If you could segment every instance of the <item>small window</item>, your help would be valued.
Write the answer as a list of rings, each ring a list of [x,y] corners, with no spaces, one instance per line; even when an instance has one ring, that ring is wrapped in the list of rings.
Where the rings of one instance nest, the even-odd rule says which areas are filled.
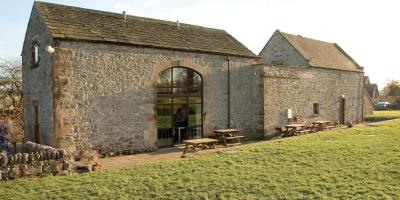
[[[316,114],[320,114],[319,107],[319,103],[313,103],[313,114],[318,115]]]
[[[39,55],[39,43],[35,42],[34,42],[32,46],[32,67],[37,67],[38,65],[40,56]]]

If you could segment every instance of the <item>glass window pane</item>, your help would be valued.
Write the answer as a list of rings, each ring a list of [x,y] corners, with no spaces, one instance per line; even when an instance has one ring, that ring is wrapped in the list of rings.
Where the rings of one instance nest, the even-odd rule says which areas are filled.
[[[162,105],[157,105],[157,124],[158,128],[171,128],[172,126],[171,106],[172,105],[166,105],[160,104]]]
[[[157,97],[157,105],[160,104],[169,104],[169,106],[172,102],[172,98],[170,97]]]
[[[171,87],[171,77],[172,69],[168,69],[163,71],[159,74],[157,81],[157,87]]]
[[[187,88],[188,97],[189,96],[194,96],[201,97],[202,93],[201,88],[199,87],[189,87],[191,88]]]
[[[33,57],[35,65],[37,62],[38,64],[39,58],[39,45],[38,44],[34,44],[34,49],[33,47],[34,54],[33,52],[34,55],[34,59]]]
[[[182,104],[186,105],[187,103],[187,98],[185,97],[174,97],[173,102],[175,104],[179,104],[184,105]]]
[[[186,86],[193,87],[200,87],[201,85],[201,77],[198,73],[193,70],[189,69],[187,69],[187,77]]]
[[[157,130],[157,145],[160,147],[168,147],[173,145],[173,128],[160,128],[160,126]]]
[[[188,123],[189,126],[200,126],[202,123],[202,113],[201,104],[189,104],[188,109],[189,112]]]
[[[201,87],[201,77],[198,73],[194,73],[193,80],[193,86],[196,87]]]
[[[197,104],[195,103],[201,104],[201,97],[189,97],[188,100],[189,104]]]
[[[184,87],[177,87],[179,88],[174,88],[172,89],[173,91],[174,96],[187,96],[188,90],[188,88]]]
[[[188,139],[197,139],[202,137],[202,130],[201,126],[190,126],[189,128],[188,126],[187,134],[186,134]]]
[[[175,97],[173,100],[173,124],[176,126],[186,126],[187,122],[187,98],[185,97]]]
[[[182,87],[186,85],[187,83],[187,69],[185,68],[173,68],[173,86],[176,87]]]
[[[160,96],[171,96],[172,90],[172,88],[157,88],[157,95]]]

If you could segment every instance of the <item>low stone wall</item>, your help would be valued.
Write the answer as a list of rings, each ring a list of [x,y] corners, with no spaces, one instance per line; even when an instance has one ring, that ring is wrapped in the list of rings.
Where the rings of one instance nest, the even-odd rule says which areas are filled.
[[[23,144],[23,153],[9,154],[11,155],[0,154],[0,180],[6,180],[18,178],[22,177],[44,175],[69,174],[70,165],[67,161],[64,149],[58,149],[48,146],[38,144],[29,142]]]

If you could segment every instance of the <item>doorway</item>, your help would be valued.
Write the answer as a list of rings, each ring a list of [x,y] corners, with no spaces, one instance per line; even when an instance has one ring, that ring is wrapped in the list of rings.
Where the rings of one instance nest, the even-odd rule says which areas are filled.
[[[191,139],[202,138],[203,132],[203,107],[202,78],[200,74],[191,69],[183,67],[173,67],[159,73],[157,84],[156,119],[157,117],[157,141],[158,147],[168,147],[182,142],[182,140]]]
[[[339,111],[339,123],[341,124],[345,124],[345,98],[340,98]]]

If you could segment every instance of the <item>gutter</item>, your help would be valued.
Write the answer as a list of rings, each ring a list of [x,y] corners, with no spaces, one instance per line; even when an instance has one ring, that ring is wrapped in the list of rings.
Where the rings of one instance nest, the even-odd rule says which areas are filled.
[[[99,44],[111,44],[129,46],[137,47],[150,48],[179,51],[184,52],[207,53],[206,54],[222,55],[229,56],[227,55],[245,58],[255,58],[260,59],[260,57],[250,52],[247,54],[234,53],[230,53],[215,51],[200,49],[189,49],[173,47],[166,46],[162,46],[147,44],[135,44],[118,41],[102,41],[87,39],[64,38],[62,38],[64,37],[54,37],[54,39],[60,41],[81,42],[85,42]]]

